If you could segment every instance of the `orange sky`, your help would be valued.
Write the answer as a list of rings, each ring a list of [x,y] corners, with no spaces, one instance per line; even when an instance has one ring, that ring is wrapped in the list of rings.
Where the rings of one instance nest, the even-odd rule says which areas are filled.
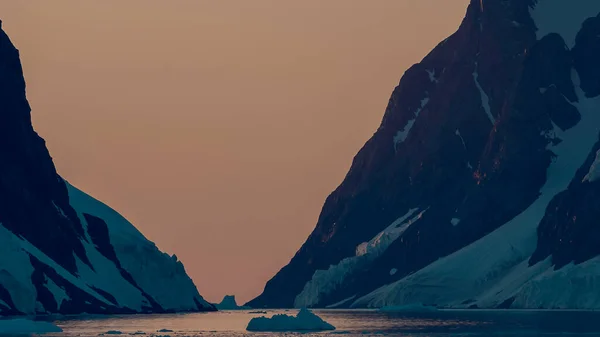
[[[463,17],[468,0],[213,0],[96,0],[1,0],[0,11],[3,26],[21,52],[35,129],[45,138],[60,175],[122,213],[163,250],[177,254],[207,300],[217,301],[225,294],[235,294],[241,303],[260,293],[266,281],[292,257],[314,227],[324,199],[343,178],[355,153],[377,128],[391,92],[406,68],[421,59],[432,47],[455,30]]]

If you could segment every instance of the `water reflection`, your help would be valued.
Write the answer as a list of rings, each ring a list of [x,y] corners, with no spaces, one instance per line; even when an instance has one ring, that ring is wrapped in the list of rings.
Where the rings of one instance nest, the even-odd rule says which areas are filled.
[[[251,317],[268,316],[279,313],[296,314],[296,310],[267,310],[267,314],[244,311],[227,311],[212,313],[118,316],[104,317],[69,318],[59,320],[55,323],[62,327],[65,333],[52,336],[100,336],[111,330],[115,333],[120,332],[124,335],[144,334],[148,336],[191,336],[232,337],[251,336],[255,337],[270,336],[333,336],[342,335],[351,337],[358,336],[430,336],[434,337],[457,336],[509,336],[513,337],[557,335],[566,336],[600,336],[600,312],[564,311],[481,311],[477,310],[428,312],[422,313],[382,313],[370,310],[314,310],[317,314],[336,327],[336,331],[317,333],[251,333],[244,330]]]

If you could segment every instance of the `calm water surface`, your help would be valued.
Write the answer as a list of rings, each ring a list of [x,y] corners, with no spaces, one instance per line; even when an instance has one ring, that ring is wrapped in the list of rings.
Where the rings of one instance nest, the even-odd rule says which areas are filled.
[[[65,332],[51,336],[102,336],[112,329],[121,332],[121,336],[138,334],[144,336],[178,336],[232,337],[251,336],[255,337],[298,336],[309,337],[340,336],[430,336],[434,337],[455,336],[468,336],[472,337],[495,336],[600,336],[600,312],[555,311],[443,311],[420,313],[381,313],[376,311],[358,310],[315,310],[314,312],[337,328],[335,331],[315,333],[255,333],[244,331],[251,317],[268,316],[279,313],[296,314],[297,310],[268,310],[266,314],[247,311],[225,311],[213,313],[95,317],[62,319],[55,322]]]

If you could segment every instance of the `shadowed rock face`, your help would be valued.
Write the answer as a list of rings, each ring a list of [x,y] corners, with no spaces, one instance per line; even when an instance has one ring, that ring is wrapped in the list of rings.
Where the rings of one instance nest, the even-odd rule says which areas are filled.
[[[538,228],[539,243],[536,251],[530,261],[531,265],[551,255],[556,267],[560,268],[572,262],[579,264],[596,256],[600,255],[600,222],[600,181],[596,181],[588,174],[600,150],[600,143],[598,143],[570,185],[568,190],[557,196],[549,206],[545,216]],[[600,95],[600,63],[597,58],[600,54],[600,14],[586,21],[578,35],[576,45],[572,51],[573,62],[580,75],[581,87],[587,97],[595,97]],[[598,169],[600,169],[600,163],[596,163]]]
[[[248,304],[253,307],[288,307],[298,305],[298,294],[306,295],[308,281],[315,282],[321,272],[349,262],[356,253],[357,246],[370,240],[412,209],[426,211],[380,254],[370,262],[357,264],[338,280],[318,289],[319,295],[304,305],[324,307],[351,297],[359,297],[402,278],[484,237],[528,208],[540,196],[540,190],[547,180],[546,171],[555,158],[552,147],[562,141],[555,133],[569,130],[581,122],[581,114],[575,105],[578,101],[572,73],[575,69],[580,76],[581,88],[589,98],[600,94],[599,18],[587,19],[577,37],[575,46],[569,50],[560,34],[549,34],[538,39],[530,10],[537,1],[476,0],[472,2],[458,31],[442,42],[419,63],[407,70],[392,94],[379,129],[357,154],[344,181],[326,200],[315,229],[290,262],[268,282],[263,293]],[[551,255],[558,268],[572,261],[583,262],[600,253],[594,244],[599,225],[595,220],[600,204],[598,183],[580,183],[596,156],[593,151],[567,191],[555,197],[540,225],[538,249],[531,259],[532,265]],[[565,234],[571,241],[571,247],[565,244]],[[580,214],[576,220],[570,221],[574,213]]]
[[[180,263],[160,251],[139,233],[123,240],[133,246],[143,247],[148,250],[147,258],[130,257],[112,242],[121,237],[118,226],[133,227],[124,219],[124,224],[117,224],[97,213],[107,207],[92,199],[90,212],[84,213],[73,206],[76,196],[71,194],[65,182],[57,173],[44,141],[32,128],[30,108],[25,95],[25,82],[18,52],[2,28],[0,23],[0,314],[75,313],[124,313],[213,310],[213,306],[202,299]],[[133,276],[123,263],[124,259],[128,264],[165,266],[164,272],[142,274],[136,270]],[[144,277],[156,279],[161,290],[144,288],[139,284]],[[167,303],[157,299],[167,297],[169,292],[176,301]]]
[[[30,112],[30,108],[25,96],[25,85],[18,50],[14,47],[4,31],[0,31],[0,153],[2,157],[0,164],[0,221],[6,228],[23,237],[36,246],[67,270],[75,271],[75,255],[89,264],[80,240],[83,235],[83,228],[69,202],[65,184],[56,172],[54,165],[43,140],[32,128]],[[62,210],[62,214],[56,210]]]

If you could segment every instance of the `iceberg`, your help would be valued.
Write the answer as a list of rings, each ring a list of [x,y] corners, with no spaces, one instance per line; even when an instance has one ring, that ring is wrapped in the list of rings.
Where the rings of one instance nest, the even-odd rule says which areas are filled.
[[[247,326],[246,330],[251,331],[263,331],[267,332],[280,331],[316,331],[335,330],[334,326],[328,323],[307,309],[302,308],[295,317],[284,314],[277,314],[270,318],[264,316],[252,318]]]

